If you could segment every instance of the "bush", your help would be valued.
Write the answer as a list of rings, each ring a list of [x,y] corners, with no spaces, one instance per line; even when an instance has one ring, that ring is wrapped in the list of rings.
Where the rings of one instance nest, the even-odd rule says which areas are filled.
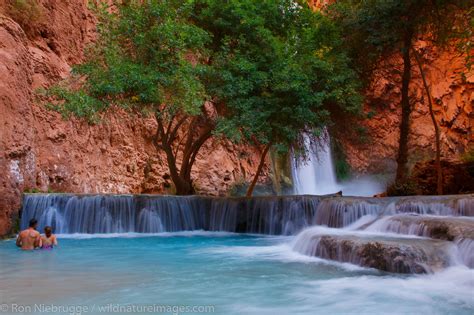
[[[30,193],[28,194],[37,193],[42,193],[42,191],[37,188],[29,188],[27,189],[26,190],[25,188],[24,193]]]
[[[344,149],[341,143],[336,139],[335,138],[332,142],[332,151],[336,176],[338,180],[344,180],[349,178],[351,173],[351,167],[347,161],[347,157],[345,153]]]
[[[415,181],[409,179],[402,181],[396,181],[391,184],[387,187],[387,195],[390,196],[406,196],[415,195],[419,194],[418,189],[419,191],[418,186]]]
[[[466,163],[474,163],[474,146],[471,146],[462,156],[462,160]]]
[[[44,11],[42,7],[37,2],[37,0],[10,0],[7,13],[13,20],[19,24],[28,36],[34,36],[37,30],[39,25],[43,22],[44,15]]]

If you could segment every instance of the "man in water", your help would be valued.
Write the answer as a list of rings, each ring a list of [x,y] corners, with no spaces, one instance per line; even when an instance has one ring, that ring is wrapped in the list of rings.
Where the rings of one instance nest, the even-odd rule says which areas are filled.
[[[22,249],[25,250],[32,250],[36,248],[41,246],[41,238],[40,234],[37,230],[36,232],[37,224],[37,220],[33,218],[29,222],[29,227],[26,229],[20,232],[16,241],[16,245]]]

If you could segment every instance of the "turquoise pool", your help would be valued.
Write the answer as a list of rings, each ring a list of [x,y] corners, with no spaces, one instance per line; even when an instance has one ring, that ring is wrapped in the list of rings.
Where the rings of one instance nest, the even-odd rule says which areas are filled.
[[[472,314],[474,310],[474,271],[464,267],[453,267],[437,274],[417,276],[403,276],[383,273],[346,264],[335,263],[298,254],[291,250],[292,237],[242,235],[229,233],[184,232],[153,235],[127,234],[89,235],[66,235],[59,239],[60,247],[52,251],[23,252],[16,248],[13,240],[0,241],[0,297],[4,313],[14,313],[13,308],[41,305],[77,305],[90,307],[83,314],[99,313],[101,307],[109,305],[127,305],[210,306],[211,314],[445,314]]]

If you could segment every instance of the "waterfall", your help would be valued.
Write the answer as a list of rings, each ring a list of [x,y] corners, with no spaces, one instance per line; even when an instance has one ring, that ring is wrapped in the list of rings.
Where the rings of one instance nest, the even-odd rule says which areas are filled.
[[[220,198],[196,196],[183,197],[152,195],[85,195],[63,194],[26,194],[23,199],[20,228],[27,228],[29,219],[36,218],[39,222],[38,230],[42,230],[47,225],[52,226],[55,233],[62,234],[85,233],[154,233],[198,230],[277,235],[297,235],[292,248],[300,253],[394,272],[409,273],[432,272],[452,264],[453,259],[474,269],[474,195],[444,196],[418,196],[381,198],[326,196],[284,196],[243,198]]]
[[[306,227],[317,225],[340,228],[345,227],[368,215],[375,217],[412,214],[427,214],[447,217],[466,215],[474,216],[474,203],[469,201],[474,198],[462,196],[424,196],[381,198],[351,197],[285,196],[245,198],[218,198],[194,196],[183,197],[152,195],[84,195],[62,194],[25,194],[23,201],[21,220],[21,227],[26,228],[31,217],[39,220],[39,230],[48,225],[52,226],[56,233],[107,233],[146,232],[171,232],[195,230],[221,231],[280,235],[294,235]]]
[[[308,194],[315,195],[323,195],[335,193],[341,190],[341,187],[337,184],[330,147],[330,140],[326,130],[325,133],[328,140],[321,143],[312,143],[310,137],[306,134],[303,135],[305,150],[308,156],[307,160],[292,158],[292,174],[294,181],[294,188],[295,194],[300,195]]]
[[[361,232],[316,227],[312,227],[299,234],[292,245],[294,250],[306,255],[355,264],[366,267],[376,268],[385,271],[401,273],[430,273],[454,264],[455,259],[453,255],[456,249],[454,244],[438,240],[428,240],[416,238],[397,238],[379,237]]]
[[[343,182],[337,182],[337,180],[331,152],[331,140],[327,130],[324,130],[324,141],[313,143],[308,134],[303,134],[304,145],[307,158],[305,159],[293,156],[291,160],[292,175],[294,184],[294,194],[299,195],[320,195],[333,194],[342,191],[343,195],[356,196],[371,196],[385,191],[385,184],[376,179],[372,176],[368,175],[356,178],[352,178]]]

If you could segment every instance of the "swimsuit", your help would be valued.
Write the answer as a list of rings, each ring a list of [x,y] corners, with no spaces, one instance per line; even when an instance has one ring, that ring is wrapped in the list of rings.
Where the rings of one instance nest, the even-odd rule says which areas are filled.
[[[48,250],[53,249],[53,245],[51,244],[46,244],[42,246],[41,249]]]

